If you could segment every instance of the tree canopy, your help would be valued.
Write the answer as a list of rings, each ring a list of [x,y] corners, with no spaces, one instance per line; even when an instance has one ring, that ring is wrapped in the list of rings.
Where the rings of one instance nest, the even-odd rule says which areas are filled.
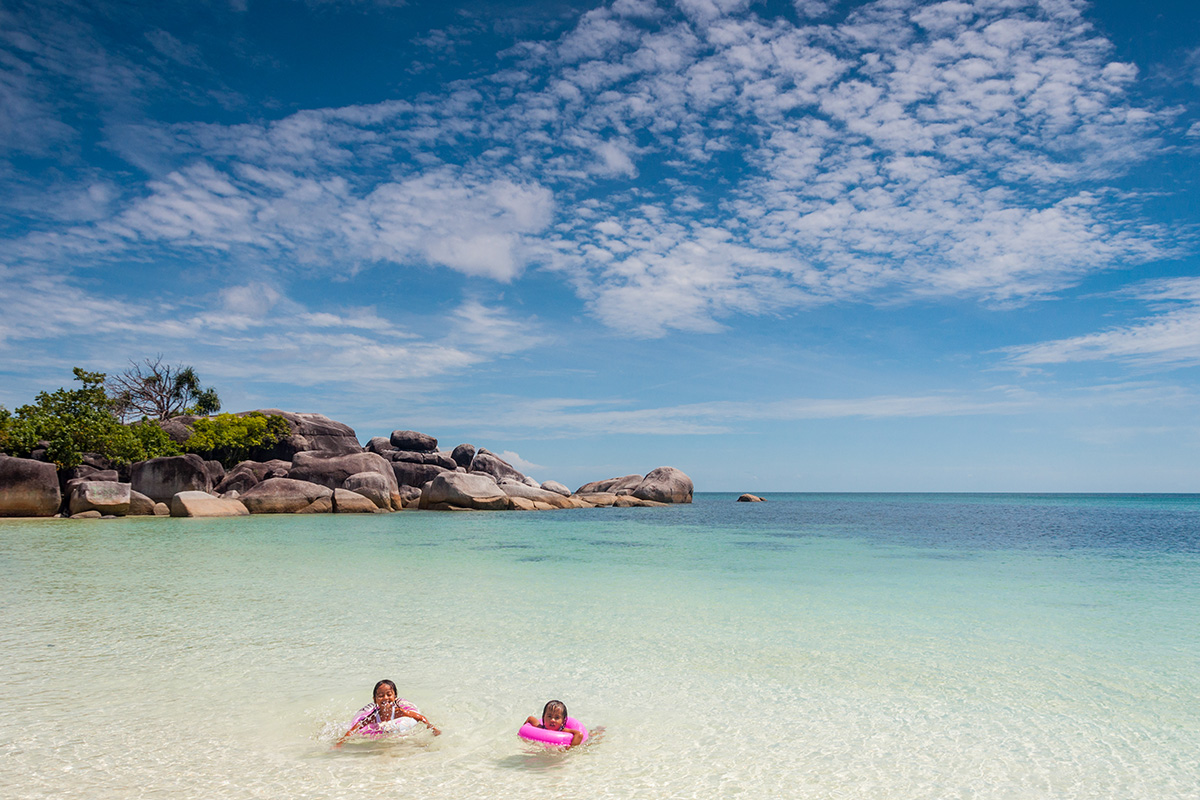
[[[47,442],[46,458],[61,467],[80,465],[84,453],[97,453],[118,463],[126,463],[164,455],[178,454],[181,450],[158,425],[146,421],[124,426],[114,412],[113,404],[104,389],[106,374],[74,368],[73,374],[82,387],[38,393],[34,403],[21,406],[12,414],[0,413],[0,449],[26,458],[37,448],[39,440]]]
[[[164,364],[161,355],[147,359],[140,363],[132,362],[128,370],[109,379],[107,389],[112,399],[116,413],[124,420],[141,416],[162,420],[183,414],[206,416],[218,412],[222,407],[216,391],[213,387],[202,388],[198,375],[191,366]]]
[[[153,403],[169,417],[180,413],[203,414],[220,410],[215,389],[202,389],[191,367],[162,367],[161,358],[146,361],[144,371],[137,366],[117,379],[108,381],[105,373],[74,368],[74,377],[81,387],[38,393],[34,403],[24,405],[11,412],[0,405],[0,452],[28,458],[46,441],[46,459],[64,468],[79,465],[85,453],[96,453],[117,465],[186,452],[222,461],[227,467],[250,457],[258,449],[271,447],[291,433],[284,417],[253,412],[244,415],[226,414],[199,417],[190,424],[192,434],[182,445],[172,440],[163,428],[146,413],[139,421],[125,425],[121,420],[135,409],[128,395],[111,396],[105,387],[142,385],[144,402]]]

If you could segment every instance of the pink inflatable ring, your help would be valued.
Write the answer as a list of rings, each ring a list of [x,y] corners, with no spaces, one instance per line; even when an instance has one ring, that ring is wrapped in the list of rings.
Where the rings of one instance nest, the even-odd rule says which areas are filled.
[[[527,722],[518,730],[518,736],[526,740],[556,746],[570,746],[574,735],[565,731],[557,731],[535,726]],[[564,722],[564,728],[570,728],[580,731],[582,735],[580,744],[587,741],[589,734],[587,728],[575,718],[567,717]]]

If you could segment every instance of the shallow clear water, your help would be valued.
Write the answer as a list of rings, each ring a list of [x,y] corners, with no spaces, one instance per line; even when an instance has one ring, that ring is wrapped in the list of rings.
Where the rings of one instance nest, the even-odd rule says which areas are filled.
[[[0,795],[12,798],[67,797],[344,798],[398,790],[432,797],[515,798],[549,790],[581,797],[1010,798],[1200,798],[1200,643],[1200,496],[771,495],[765,504],[738,504],[732,495],[700,495],[690,507],[521,513],[265,516],[226,520],[0,521]],[[446,732],[331,749],[331,742],[384,676]],[[514,730],[553,696],[597,733],[590,745],[560,754],[521,743]]]

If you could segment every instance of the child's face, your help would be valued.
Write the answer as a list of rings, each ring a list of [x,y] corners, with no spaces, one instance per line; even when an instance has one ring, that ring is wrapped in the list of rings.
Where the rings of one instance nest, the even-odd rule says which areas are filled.
[[[564,727],[565,721],[565,716],[563,710],[558,708],[553,708],[546,712],[543,718],[543,723],[546,729],[553,730],[560,730]]]
[[[384,684],[375,691],[374,700],[375,704],[381,706],[387,706],[393,704],[396,699],[396,692],[391,686]]]

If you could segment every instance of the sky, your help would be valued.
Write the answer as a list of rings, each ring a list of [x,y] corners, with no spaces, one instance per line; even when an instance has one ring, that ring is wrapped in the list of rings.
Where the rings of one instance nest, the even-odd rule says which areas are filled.
[[[186,2],[5,1],[0,6],[0,404],[11,410],[71,381],[71,367],[117,373],[148,357],[193,366],[230,412],[272,407],[324,414],[354,427],[361,441],[402,428],[490,448],[530,475],[570,485],[672,465],[691,475],[698,491],[913,491],[1200,492],[1200,6],[1192,2],[716,0],[353,0],[190,0]]]

